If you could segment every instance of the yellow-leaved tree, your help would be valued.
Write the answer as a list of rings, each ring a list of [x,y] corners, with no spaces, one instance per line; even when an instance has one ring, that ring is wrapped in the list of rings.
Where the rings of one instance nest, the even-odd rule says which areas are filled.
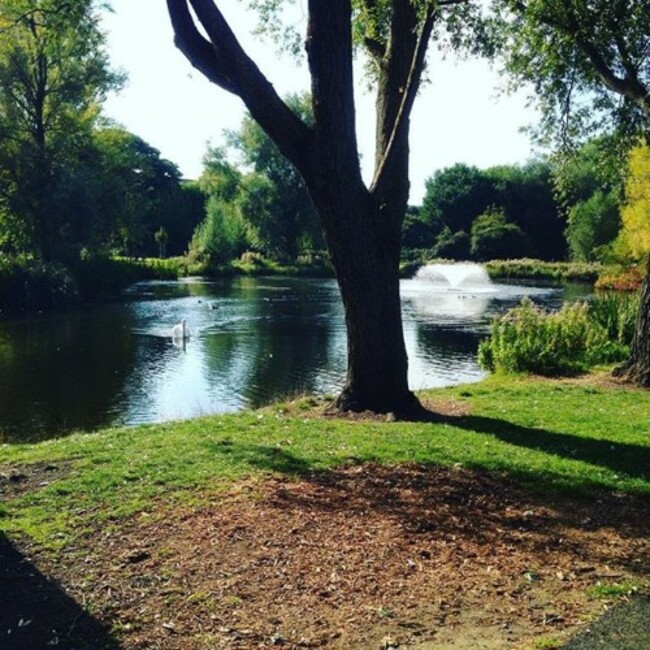
[[[643,386],[650,386],[650,147],[647,142],[642,142],[630,151],[628,163],[628,172],[625,187],[625,203],[622,209],[622,218],[623,224],[621,239],[633,258],[639,261],[646,270],[641,290],[641,297],[634,338],[632,344],[629,358],[623,365],[616,369],[615,373]]]

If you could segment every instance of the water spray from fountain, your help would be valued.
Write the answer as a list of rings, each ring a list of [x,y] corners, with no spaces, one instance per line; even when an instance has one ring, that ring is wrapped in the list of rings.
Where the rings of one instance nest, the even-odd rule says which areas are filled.
[[[466,291],[488,291],[492,289],[492,284],[484,267],[475,263],[433,263],[422,266],[417,272],[414,279],[420,281],[426,282],[432,289],[441,290]]]

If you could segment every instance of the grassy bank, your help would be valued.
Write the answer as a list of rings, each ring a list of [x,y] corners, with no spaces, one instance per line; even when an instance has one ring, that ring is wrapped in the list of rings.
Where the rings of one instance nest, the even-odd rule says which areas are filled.
[[[407,462],[478,468],[505,473],[542,491],[592,492],[600,489],[650,494],[650,394],[646,391],[578,382],[493,377],[482,383],[432,392],[425,395],[434,412],[448,413],[431,422],[384,422],[371,419],[354,421],[313,416],[313,400],[306,399],[291,407],[278,405],[262,411],[209,417],[189,421],[107,430],[92,434],[76,434],[63,439],[28,445],[1,445],[0,450],[0,472],[13,465],[44,463],[63,470],[60,478],[37,490],[17,497],[1,505],[0,528],[15,536],[24,534],[48,546],[61,546],[91,526],[147,509],[152,499],[165,495],[167,500],[192,500],[194,491],[208,487],[218,489],[239,479],[271,472],[296,476],[310,471],[372,461],[383,464]]]
[[[381,647],[472,648],[479,633],[485,650],[556,648],[602,610],[602,600],[648,589],[647,550],[650,492],[650,392],[613,385],[603,376],[567,381],[493,377],[483,383],[430,392],[422,396],[432,415],[425,422],[396,422],[366,415],[344,419],[324,415],[323,402],[309,397],[257,411],[145,427],[114,429],[31,445],[0,446],[0,576],[7,588],[0,595],[0,637],[15,649],[58,646],[94,650],[173,650],[283,646],[362,650]],[[641,644],[650,639],[639,625],[625,634]]]
[[[115,258],[102,257],[75,261],[66,265],[61,263],[46,263],[28,258],[0,258],[0,309],[34,311],[66,308],[80,303],[97,301],[116,296],[126,287],[137,281],[156,279],[176,279],[186,272],[184,258],[156,259]]]
[[[596,263],[562,262],[550,262],[532,259],[521,259],[519,260],[491,260],[485,264],[486,270],[492,279],[519,279],[542,280],[557,282],[565,282],[569,281],[594,283],[605,268],[600,264]]]

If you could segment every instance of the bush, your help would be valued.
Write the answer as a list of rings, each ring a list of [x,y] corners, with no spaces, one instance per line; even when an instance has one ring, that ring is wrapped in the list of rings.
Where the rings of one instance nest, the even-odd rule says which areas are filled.
[[[470,259],[470,237],[465,231],[459,231],[454,233],[446,226],[440,234],[432,251],[433,258],[445,258],[457,261]]]
[[[477,218],[472,225],[471,234],[471,253],[474,258],[481,261],[492,259],[503,259],[520,258],[522,254],[527,255],[532,252],[532,246],[528,238],[518,225],[507,221],[504,211],[496,209],[492,209]]]
[[[595,296],[589,303],[589,317],[607,331],[609,339],[626,346],[631,344],[634,333],[639,306],[639,296],[633,294],[606,293]]]
[[[513,260],[492,260],[486,263],[485,267],[490,277],[494,279],[537,279],[558,282],[572,281],[581,282],[595,282],[604,267],[599,263],[555,262],[524,258]]]
[[[593,365],[616,362],[625,359],[627,352],[626,347],[618,342],[610,339],[607,329],[591,316],[589,306],[583,303],[565,305],[559,312],[549,313],[534,305],[530,299],[526,298],[520,304],[493,322],[490,338],[482,342],[479,347],[479,364],[490,371],[507,372],[527,372],[548,375],[566,375],[584,371]]]
[[[70,273],[63,265],[56,263],[46,263],[28,258],[11,258],[5,257],[0,260],[0,308],[18,309],[31,311],[44,310],[69,306],[75,302],[78,296],[78,286]]]

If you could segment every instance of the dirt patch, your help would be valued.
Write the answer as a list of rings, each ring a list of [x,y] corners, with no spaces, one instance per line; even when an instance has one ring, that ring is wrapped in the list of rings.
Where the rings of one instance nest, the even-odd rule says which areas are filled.
[[[638,582],[648,578],[650,507],[647,499],[610,494],[584,501],[535,495],[497,475],[484,472],[413,465],[393,467],[366,465],[308,475],[301,481],[278,478],[243,483],[226,495],[204,495],[201,509],[171,508],[165,503],[154,504],[150,512],[89,536],[75,552],[74,560],[49,566],[49,572],[77,602],[86,603],[103,623],[119,630],[120,646],[127,649],[304,648],[384,648],[412,646],[423,648],[522,648],[540,636],[564,639],[603,608],[603,602],[588,599],[587,589],[601,583]]]
[[[44,462],[28,464],[0,464],[0,499],[11,499],[46,486],[51,483],[66,477],[71,472],[72,461],[64,461],[60,462]]]

